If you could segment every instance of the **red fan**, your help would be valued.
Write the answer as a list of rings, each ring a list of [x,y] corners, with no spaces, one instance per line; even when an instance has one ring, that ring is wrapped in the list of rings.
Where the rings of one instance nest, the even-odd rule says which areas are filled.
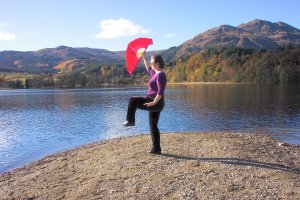
[[[127,47],[126,54],[126,61],[128,73],[131,75],[142,57],[143,54],[146,50],[148,46],[153,44],[153,43],[152,39],[148,38],[137,38],[129,43]]]

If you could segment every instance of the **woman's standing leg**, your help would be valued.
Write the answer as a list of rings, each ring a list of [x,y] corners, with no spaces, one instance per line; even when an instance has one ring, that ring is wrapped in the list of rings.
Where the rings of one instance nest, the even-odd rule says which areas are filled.
[[[151,150],[150,153],[155,153],[159,154],[161,153],[160,140],[160,132],[158,128],[158,124],[160,113],[161,112],[153,112],[149,111],[149,122],[150,130],[151,134],[152,144],[153,145]]]

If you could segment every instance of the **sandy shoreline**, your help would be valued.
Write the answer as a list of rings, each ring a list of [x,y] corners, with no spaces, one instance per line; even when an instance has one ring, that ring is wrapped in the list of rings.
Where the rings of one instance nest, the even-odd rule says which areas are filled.
[[[162,155],[154,155],[147,153],[150,147],[151,141],[149,135],[132,136],[94,143],[50,156],[21,168],[0,175],[0,199],[300,199],[300,148],[296,145],[283,144],[266,136],[251,134],[209,132],[211,133],[174,133],[162,134],[161,138],[162,144]]]

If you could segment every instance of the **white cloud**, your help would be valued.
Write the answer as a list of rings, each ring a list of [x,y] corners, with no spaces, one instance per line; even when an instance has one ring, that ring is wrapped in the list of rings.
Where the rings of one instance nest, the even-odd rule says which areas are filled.
[[[101,39],[109,39],[116,38],[124,36],[134,36],[140,34],[145,34],[149,32],[149,30],[144,28],[140,25],[134,24],[132,21],[121,18],[119,19],[108,19],[102,20],[99,24],[101,29],[99,34],[96,35],[96,38]]]
[[[16,36],[16,34],[5,32],[1,30],[0,31],[0,42],[2,40],[6,41],[10,40],[14,40]]]
[[[165,38],[169,38],[177,36],[177,34],[173,33],[168,33],[170,34],[165,34],[164,36]]]

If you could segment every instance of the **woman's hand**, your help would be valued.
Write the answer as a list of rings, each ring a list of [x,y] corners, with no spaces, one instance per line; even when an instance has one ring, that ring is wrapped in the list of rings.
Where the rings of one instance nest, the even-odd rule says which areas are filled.
[[[148,107],[155,106],[156,104],[156,102],[151,102],[143,104]]]
[[[143,104],[148,107],[155,106],[159,101],[162,97],[161,95],[156,95],[155,99],[154,100],[154,101],[147,103]]]

